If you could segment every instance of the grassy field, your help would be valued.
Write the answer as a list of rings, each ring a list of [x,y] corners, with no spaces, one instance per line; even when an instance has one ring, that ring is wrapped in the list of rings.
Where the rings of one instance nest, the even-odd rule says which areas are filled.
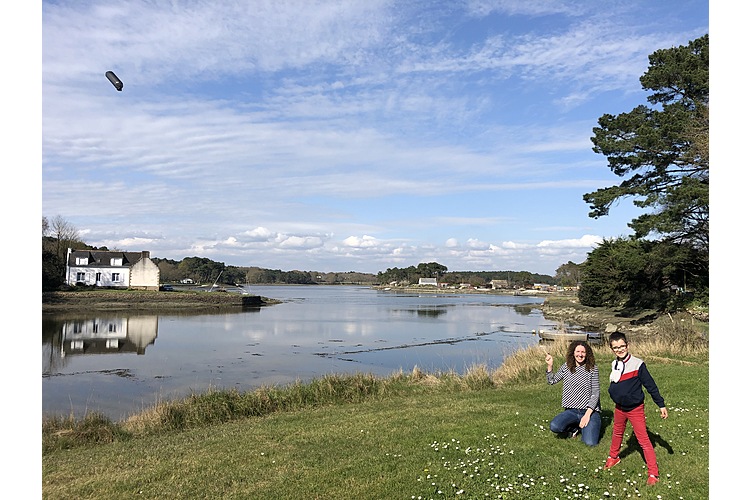
[[[709,496],[708,347],[649,341],[649,345],[631,342],[631,353],[645,359],[667,402],[670,417],[664,421],[647,395],[647,422],[661,470],[661,483],[646,487],[646,469],[630,426],[626,432],[620,464],[608,472],[603,470],[611,436],[612,403],[606,391],[611,353],[606,347],[595,348],[602,383],[603,437],[599,446],[589,448],[577,440],[559,439],[548,430],[549,421],[560,409],[561,385],[548,386],[544,380],[544,349],[538,346],[517,353],[491,374],[480,365],[464,375],[411,372],[380,379],[367,375],[325,377],[307,384],[281,388],[265,388],[251,393],[219,392],[196,395],[183,401],[168,403],[122,422],[111,422],[92,414],[82,421],[59,419],[43,423],[42,494],[48,499],[135,498],[428,499],[433,498],[605,499],[620,498],[705,499]],[[562,346],[551,346],[557,367],[563,360]]]

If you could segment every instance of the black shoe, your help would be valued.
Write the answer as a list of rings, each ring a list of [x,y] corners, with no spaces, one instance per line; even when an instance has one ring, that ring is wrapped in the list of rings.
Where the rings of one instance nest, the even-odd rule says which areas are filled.
[[[572,439],[574,439],[578,437],[580,433],[580,428],[577,428],[571,432],[570,437]]]

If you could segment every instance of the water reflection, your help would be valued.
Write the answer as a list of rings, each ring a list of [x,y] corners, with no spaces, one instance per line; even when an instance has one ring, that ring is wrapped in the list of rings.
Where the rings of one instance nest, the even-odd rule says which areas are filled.
[[[104,317],[82,320],[77,320],[65,322],[62,327],[62,339],[61,356],[118,353],[135,353],[139,355],[145,354],[146,347],[154,343],[158,333],[158,316],[129,317]]]
[[[137,355],[144,355],[148,346],[154,344],[158,335],[158,315],[125,317],[119,316],[107,316],[43,322],[43,345],[46,345],[47,355],[43,357],[43,376],[48,376],[61,370],[67,363],[66,357],[74,356],[133,353]]]
[[[284,385],[333,373],[365,372],[385,376],[401,370],[410,371],[417,365],[426,372],[449,371],[462,372],[474,364],[484,364],[491,369],[500,365],[506,355],[539,341],[531,332],[554,325],[544,319],[539,306],[541,299],[506,296],[417,295],[384,293],[361,287],[277,287],[253,287],[252,293],[281,300],[281,304],[239,312],[208,314],[139,315],[135,314],[44,315],[42,329],[43,381],[43,411],[47,414],[80,414],[97,410],[117,420],[165,400],[215,388],[247,390],[267,385]]]

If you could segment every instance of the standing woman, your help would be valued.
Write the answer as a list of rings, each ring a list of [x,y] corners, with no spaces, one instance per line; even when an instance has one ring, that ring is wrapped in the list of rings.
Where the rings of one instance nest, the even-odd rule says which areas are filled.
[[[584,341],[572,341],[568,347],[565,363],[553,374],[553,359],[550,354],[546,354],[545,360],[547,364],[546,379],[550,386],[563,380],[562,403],[564,411],[555,416],[550,423],[550,431],[560,434],[569,434],[574,437],[580,432],[583,442],[590,447],[598,444],[600,439],[601,418],[599,370],[595,363],[593,351],[588,343]]]

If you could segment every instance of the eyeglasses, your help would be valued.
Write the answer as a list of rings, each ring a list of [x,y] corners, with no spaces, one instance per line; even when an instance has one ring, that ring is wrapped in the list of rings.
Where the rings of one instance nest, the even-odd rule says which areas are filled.
[[[612,346],[611,348],[613,351],[617,351],[622,350],[627,348],[627,344],[623,344],[625,345],[616,346]]]

